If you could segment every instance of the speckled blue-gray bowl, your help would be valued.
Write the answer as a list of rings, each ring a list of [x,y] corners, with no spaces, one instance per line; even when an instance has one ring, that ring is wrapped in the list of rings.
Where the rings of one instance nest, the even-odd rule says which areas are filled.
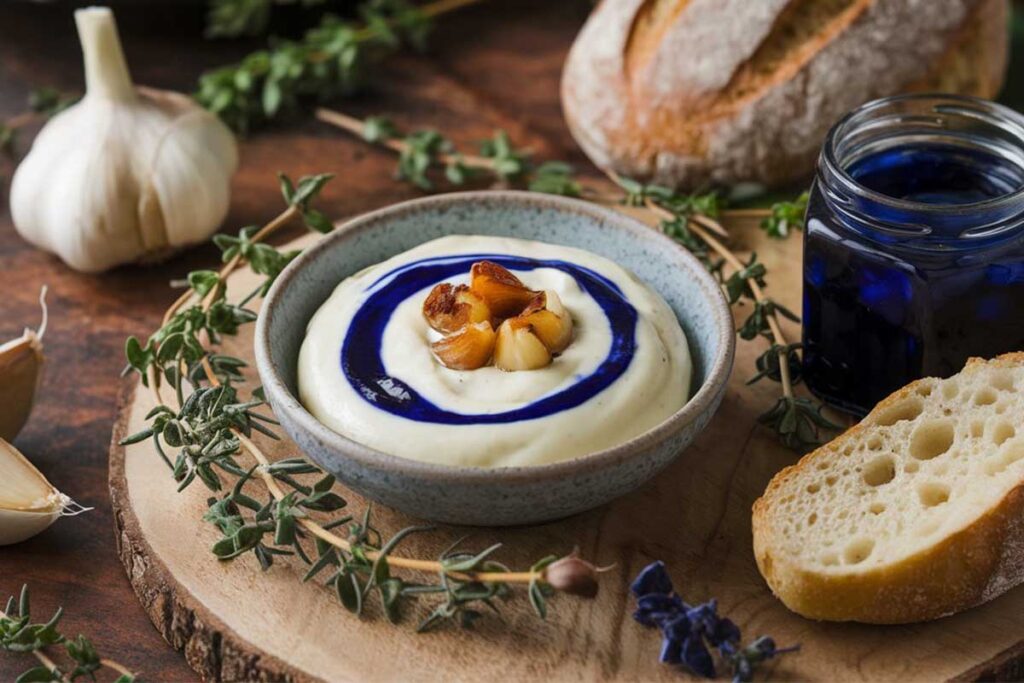
[[[491,526],[535,523],[560,518],[603,504],[638,487],[678,456],[708,423],[723,397],[734,354],[734,328],[729,308],[718,285],[695,258],[669,238],[617,212],[577,200],[520,192],[472,192],[443,195],[407,202],[353,219],[294,260],[281,274],[265,300],[255,331],[256,362],[270,404],[286,431],[305,454],[351,488],[379,502],[422,518],[448,523]],[[569,461],[540,466],[490,469],[442,466],[396,457],[364,446],[333,431],[316,420],[297,400],[297,359],[308,321],[343,278],[424,242],[450,234],[479,234],[509,236],[584,248],[611,259],[634,272],[667,299],[686,333],[694,365],[692,397],[684,407],[657,427],[621,445]]]

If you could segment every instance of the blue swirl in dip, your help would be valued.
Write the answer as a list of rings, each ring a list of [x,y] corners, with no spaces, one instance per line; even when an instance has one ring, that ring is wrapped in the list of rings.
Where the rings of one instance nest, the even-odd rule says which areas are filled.
[[[299,395],[312,414],[334,430],[370,447],[395,455],[451,465],[490,466],[532,465],[568,459],[617,445],[653,427],[678,410],[687,399],[691,368],[685,337],[669,307],[657,294],[615,263],[582,250],[536,242],[480,236],[453,236],[424,244],[346,279],[311,320],[299,359]],[[429,291],[436,283],[465,281],[472,263],[489,259],[513,272],[531,289],[555,291],[574,318],[574,342],[546,368],[508,373],[491,366],[464,372],[446,368],[433,357],[429,345],[439,337],[425,322],[420,309]]]

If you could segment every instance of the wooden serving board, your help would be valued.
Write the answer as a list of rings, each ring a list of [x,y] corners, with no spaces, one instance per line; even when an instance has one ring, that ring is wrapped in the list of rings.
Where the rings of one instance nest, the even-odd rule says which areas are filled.
[[[718,597],[721,611],[742,627],[746,639],[768,633],[781,645],[802,643],[802,650],[766,668],[759,678],[846,681],[971,679],[1024,677],[1024,589],[1017,589],[987,605],[931,623],[894,627],[815,623],[792,614],[771,595],[757,571],[751,549],[750,506],[774,473],[796,458],[755,420],[776,398],[776,387],[767,383],[745,386],[763,342],[740,342],[728,394],[709,428],[674,464],[641,490],[603,507],[565,520],[530,528],[470,531],[473,548],[504,542],[499,558],[513,567],[524,567],[543,555],[566,553],[578,545],[584,557],[616,568],[602,577],[600,595],[591,601],[564,596],[554,597],[547,622],[536,619],[521,592],[503,608],[502,622],[489,616],[472,631],[449,629],[417,636],[414,628],[421,614],[409,614],[397,629],[372,610],[360,620],[346,612],[328,588],[298,581],[305,568],[285,560],[263,573],[251,556],[229,563],[218,562],[207,550],[218,534],[202,520],[207,492],[199,483],[179,495],[167,469],[148,442],[124,448],[115,445],[120,438],[141,428],[153,398],[133,381],[124,384],[110,460],[110,485],[118,532],[119,551],[135,591],[159,631],[206,680],[466,680],[678,680],[684,673],[658,663],[660,635],[633,622],[628,583],[641,567],[658,558],[667,563],[679,592],[691,603]],[[754,229],[739,234],[768,266],[773,297],[799,309],[799,239],[769,243]],[[430,557],[468,530],[447,527],[407,540],[401,552]],[[375,512],[378,525],[386,534],[417,521],[382,507]],[[251,360],[251,332],[229,343],[232,352]],[[242,271],[230,281],[233,291],[251,290],[254,275]],[[298,454],[293,444],[286,441],[266,447],[275,458]],[[367,501],[347,490],[351,510],[362,511]],[[799,330],[789,325],[786,332],[795,339]]]

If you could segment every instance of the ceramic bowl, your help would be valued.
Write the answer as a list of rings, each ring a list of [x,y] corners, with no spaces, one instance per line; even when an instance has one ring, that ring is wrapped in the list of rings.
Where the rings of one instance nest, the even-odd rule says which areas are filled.
[[[350,220],[293,261],[281,274],[265,299],[256,328],[255,349],[258,369],[269,403],[287,433],[307,456],[345,484],[365,496],[418,517],[445,523],[491,526],[535,523],[560,518],[597,506],[637,488],[677,457],[705,427],[722,400],[733,361],[735,334],[730,310],[720,288],[699,261],[669,238],[618,212],[578,200],[521,192],[468,192],[440,195],[403,203]],[[687,336],[694,367],[691,398],[677,413],[655,428],[623,444],[573,460],[548,465],[490,469],[436,465],[401,458],[368,448],[329,429],[306,411],[297,398],[297,359],[308,321],[342,279],[429,240],[452,234],[486,234],[542,241],[587,249],[626,267],[663,295],[677,316]]]

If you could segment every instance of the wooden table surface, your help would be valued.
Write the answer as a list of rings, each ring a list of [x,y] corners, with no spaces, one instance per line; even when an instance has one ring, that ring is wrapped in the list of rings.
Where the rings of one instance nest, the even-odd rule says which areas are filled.
[[[39,617],[63,604],[65,632],[89,634],[102,655],[119,660],[149,680],[194,680],[183,658],[160,638],[135,598],[116,553],[107,482],[107,457],[125,337],[150,333],[175,295],[167,283],[198,267],[210,267],[217,255],[211,247],[198,248],[157,267],[125,267],[98,277],[75,274],[55,258],[31,248],[14,231],[6,200],[13,163],[4,160],[0,164],[0,336],[3,341],[38,323],[38,288],[50,286],[46,374],[33,416],[15,443],[57,487],[94,511],[61,521],[31,541],[0,549],[0,595],[15,593],[28,582]],[[428,54],[395,56],[374,71],[377,83],[356,99],[336,104],[357,116],[384,112],[409,125],[432,125],[467,143],[488,136],[497,126],[508,130],[517,144],[529,146],[538,156],[584,163],[562,122],[557,94],[561,59],[590,7],[586,1],[492,0],[487,7],[470,8],[442,19]],[[226,231],[269,219],[281,206],[275,174],[280,169],[294,176],[329,171],[339,176],[324,192],[323,209],[337,219],[415,196],[417,192],[392,181],[394,158],[306,118],[255,134],[242,143],[242,164],[236,179]],[[49,5],[0,2],[0,120],[23,111],[29,90],[46,85],[76,92],[82,89],[80,57],[69,3]],[[116,9],[128,60],[137,83],[190,92],[201,70],[230,61],[254,46],[244,41],[213,43],[201,40],[202,12],[193,7],[128,4]],[[35,662],[30,656],[0,654],[0,680],[9,680]],[[17,151],[23,155],[30,136],[24,135]]]

